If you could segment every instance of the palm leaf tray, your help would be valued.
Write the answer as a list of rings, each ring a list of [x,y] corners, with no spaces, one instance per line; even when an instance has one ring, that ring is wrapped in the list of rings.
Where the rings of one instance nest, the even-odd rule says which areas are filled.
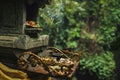
[[[20,69],[22,69],[28,71],[42,74],[47,75],[53,76],[56,77],[68,77],[68,78],[72,77],[72,76],[75,72],[78,67],[79,62],[81,54],[80,52],[78,53],[74,53],[67,50],[60,50],[56,48],[52,47],[49,47],[44,50],[44,51],[37,55],[34,53],[30,52],[26,52],[22,54],[19,58],[18,62]]]

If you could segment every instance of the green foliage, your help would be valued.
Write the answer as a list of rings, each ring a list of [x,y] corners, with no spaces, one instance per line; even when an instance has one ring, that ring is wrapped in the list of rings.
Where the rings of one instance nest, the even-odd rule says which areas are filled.
[[[44,31],[48,34],[50,35],[50,45],[57,46],[63,48],[70,47],[68,48],[73,48],[77,47],[77,43],[79,39],[80,35],[80,29],[81,31],[80,27],[84,24],[82,21],[79,21],[79,17],[81,16],[79,16],[81,9],[81,8],[78,2],[77,2],[73,0],[53,0],[53,1],[50,6],[46,6],[46,8],[45,9],[41,9],[40,12],[41,15],[40,22],[39,22],[41,26],[43,26]]]
[[[86,26],[83,27],[86,27],[82,29],[84,30],[82,30],[84,34],[82,35],[85,35],[80,37],[84,38],[82,37],[89,39],[87,38],[92,39],[99,44],[103,45],[101,46],[105,45],[109,48],[111,42],[115,40],[116,37],[115,36],[116,26],[120,20],[119,16],[120,12],[118,6],[120,7],[119,5],[120,1],[116,1],[114,0],[110,1],[106,0],[91,1],[85,0],[83,1],[81,0],[81,3],[85,3],[81,6],[85,9],[85,12],[83,13],[87,13],[82,15],[83,16],[83,17],[86,23]],[[88,30],[84,29],[87,27]],[[85,16],[84,17],[83,15],[87,15]],[[84,33],[85,32],[87,33]]]
[[[113,71],[114,73],[115,67],[115,63],[113,59],[113,54],[110,52],[108,51],[102,54],[97,55],[99,54],[95,54],[94,56],[90,56],[90,54],[88,58],[88,55],[84,54],[86,55],[83,55],[82,59],[80,61],[80,65],[82,65],[81,69],[80,67],[81,71],[84,71],[84,69],[88,69],[92,76],[92,73],[96,73],[99,79],[102,80],[110,80],[114,79],[114,76],[115,78]]]
[[[57,46],[61,44],[65,43],[66,40],[63,38],[65,38],[64,33],[65,35],[65,30],[64,32],[62,27],[61,29],[63,22],[63,15],[64,17],[62,10],[63,12],[63,2],[62,4],[61,0],[53,0],[51,4],[52,5],[47,5],[46,8],[42,9],[40,9],[40,19],[39,24],[40,22],[41,27],[43,27],[44,32],[42,33],[48,33],[46,34],[50,35],[50,45],[55,46]],[[60,45],[59,47],[61,47]]]
[[[80,44],[79,41],[81,38],[84,39],[91,39],[101,45],[105,45],[109,48],[111,42],[115,40],[115,33],[117,24],[119,24],[120,20],[120,9],[119,11],[120,5],[119,6],[120,1],[119,0],[115,1],[116,0],[107,1],[109,0],[97,0],[99,1],[92,0],[94,1],[86,0],[52,0],[52,1],[51,5],[47,5],[46,8],[42,9],[40,9],[40,24],[42,28],[43,26],[44,32],[50,35],[50,45],[57,46],[58,46],[62,48],[68,47],[73,48],[81,47],[77,44]]]
[[[42,28],[43,26],[44,32],[42,33],[48,33],[46,34],[50,35],[50,45],[60,48],[60,49],[65,48],[72,48],[75,50],[79,50],[83,52],[84,53],[93,54],[95,54],[91,56],[86,54],[88,56],[83,56],[81,60],[80,59],[80,64],[84,67],[80,69],[84,70],[82,69],[88,69],[91,73],[94,72],[96,73],[100,80],[106,79],[107,80],[108,80],[113,77],[112,76],[113,72],[115,68],[115,63],[113,59],[113,53],[110,52],[110,44],[115,41],[117,36],[116,37],[117,26],[120,25],[120,0],[52,0],[52,1],[51,5],[47,5],[46,8],[42,9],[40,9],[40,24]]]
[[[107,45],[109,47],[111,42],[113,42],[114,41],[116,37],[115,36],[116,27],[114,27],[114,26],[109,28],[104,26],[101,26],[98,30],[98,32],[97,37],[98,35],[97,42],[100,44]]]

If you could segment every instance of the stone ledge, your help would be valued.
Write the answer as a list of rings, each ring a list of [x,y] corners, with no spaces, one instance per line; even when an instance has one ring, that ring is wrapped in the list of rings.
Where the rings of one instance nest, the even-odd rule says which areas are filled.
[[[47,46],[48,45],[49,37],[48,35],[40,35],[39,38],[36,39],[32,38],[28,37],[30,36],[24,35],[20,35],[18,36],[0,36],[0,46],[3,47],[16,48],[21,49],[25,49],[25,50],[29,49],[43,46]]]

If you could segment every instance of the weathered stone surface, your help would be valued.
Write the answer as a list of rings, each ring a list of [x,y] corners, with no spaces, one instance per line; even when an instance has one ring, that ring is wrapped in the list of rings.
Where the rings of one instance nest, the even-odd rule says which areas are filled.
[[[12,48],[25,49],[25,50],[34,48],[42,46],[44,46],[48,45],[48,39],[49,39],[48,35],[37,35],[39,34],[38,30],[36,34],[32,34],[32,35],[37,37],[34,38],[30,36],[30,35],[26,33],[26,26],[25,22],[26,22],[28,13],[27,10],[27,6],[28,2],[32,1],[32,2],[37,4],[38,6],[38,4],[43,5],[48,4],[46,3],[50,0],[1,0],[0,3],[0,47],[7,47]],[[37,13],[35,13],[28,17],[34,17],[34,14],[36,15],[35,17],[35,18],[39,17],[35,14],[37,14],[38,11],[35,12]],[[35,6],[36,10],[40,10],[38,8],[40,7],[36,7]],[[43,4],[40,3],[45,3]],[[34,11],[34,8],[33,9]]]
[[[19,33],[20,34],[24,33],[24,29],[25,25],[24,24],[26,18],[25,14],[26,16],[25,9],[24,0],[16,0],[18,1],[14,0],[10,1],[12,0],[1,0],[0,3],[0,15],[1,13],[0,17],[1,21],[0,19],[0,26],[1,30],[0,28],[0,34],[4,34],[2,33],[6,34],[10,33],[17,34]]]
[[[38,47],[43,46],[47,46],[48,45],[49,37],[48,35],[43,35],[39,36],[40,37],[36,39],[32,38],[28,37],[30,36],[24,35],[21,35],[17,36],[0,36],[0,46],[3,47],[8,47],[13,48],[24,49],[25,50]]]

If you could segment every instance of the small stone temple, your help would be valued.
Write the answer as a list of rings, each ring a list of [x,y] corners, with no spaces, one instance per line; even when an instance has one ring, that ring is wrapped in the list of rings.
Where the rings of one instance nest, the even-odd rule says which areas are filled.
[[[31,27],[27,25],[26,26],[26,21],[31,21],[35,23],[33,24],[37,24],[38,20],[39,7],[40,8],[44,8],[46,4],[49,4],[50,0],[0,0],[0,59],[2,59],[1,55],[2,56],[7,56],[8,59],[8,56],[13,56],[10,54],[14,53],[18,53],[16,54],[26,51],[33,51],[33,52],[38,50],[39,52],[40,47],[49,45],[48,44],[49,36],[47,35],[40,35],[41,30],[40,26],[35,27]]]

